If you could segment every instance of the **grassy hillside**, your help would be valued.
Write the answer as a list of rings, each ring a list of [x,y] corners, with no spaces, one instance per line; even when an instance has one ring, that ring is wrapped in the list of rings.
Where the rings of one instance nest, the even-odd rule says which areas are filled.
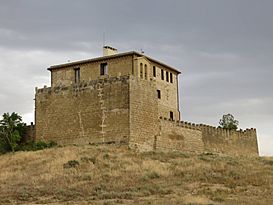
[[[20,152],[0,156],[0,204],[107,204],[189,204],[273,204],[273,160],[269,158],[242,158],[206,153],[197,155],[179,152],[163,153],[137,153],[124,147],[108,146],[69,146],[71,147],[55,148],[33,152]]]

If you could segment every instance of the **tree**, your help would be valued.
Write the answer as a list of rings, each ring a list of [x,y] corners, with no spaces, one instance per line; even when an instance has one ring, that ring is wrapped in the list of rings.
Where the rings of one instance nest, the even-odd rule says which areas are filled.
[[[223,115],[222,119],[220,119],[219,123],[221,128],[232,130],[237,130],[239,123],[239,121],[235,120],[233,115],[231,114],[225,114],[227,115]]]
[[[22,117],[16,113],[14,111],[11,115],[8,113],[4,113],[2,117],[2,120],[0,120],[0,139],[2,146],[4,146],[7,150],[5,151],[10,151],[14,152],[20,141],[22,136],[26,129],[26,124],[22,122]]]

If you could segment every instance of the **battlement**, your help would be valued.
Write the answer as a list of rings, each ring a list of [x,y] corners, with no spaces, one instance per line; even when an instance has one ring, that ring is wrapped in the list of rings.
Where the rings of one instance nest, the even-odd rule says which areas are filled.
[[[202,132],[202,136],[205,147],[208,151],[222,152],[224,153],[235,154],[254,155],[258,155],[257,133],[255,128],[250,128],[243,130],[242,129],[238,130],[232,130],[224,129],[219,127],[215,127],[208,125],[200,124],[198,125]]]
[[[192,152],[199,152],[199,153],[204,151],[204,144],[202,140],[202,133],[201,131],[196,124],[187,122],[180,121],[176,121],[162,117],[159,117],[159,125],[160,130],[158,135],[157,136],[154,145],[156,149],[163,150],[182,150]]]
[[[36,94],[50,94],[54,93],[57,94],[61,92],[69,90],[72,91],[79,92],[77,91],[82,91],[88,89],[97,89],[103,84],[119,82],[124,83],[128,83],[128,81],[130,77],[129,75],[124,75],[126,76],[110,77],[103,77],[95,80],[83,81],[79,82],[81,83],[74,83],[69,86],[67,86],[60,84],[59,85],[52,88],[53,87],[49,87],[45,86],[42,88],[37,88],[36,86],[35,92],[36,90]]]
[[[177,126],[189,129],[197,130],[201,130],[201,129],[198,124],[193,123],[184,121],[175,121],[171,119],[165,118],[161,116],[160,115],[159,119],[165,121],[169,121],[169,122],[177,125]]]
[[[215,127],[210,125],[203,124],[199,124],[196,126],[201,127],[199,128],[205,131],[209,131],[207,132],[214,131],[227,132],[229,132],[227,131],[232,132],[230,131],[240,133],[244,134],[243,133],[253,132],[255,131],[256,133],[256,128],[246,128],[244,131],[243,129],[237,130],[230,130],[219,127]]]
[[[128,143],[129,135],[129,76],[111,77],[104,76],[103,78],[87,81],[82,81],[77,84],[72,84],[68,86],[62,85],[51,87],[45,87],[41,89],[36,89],[35,103],[36,107],[36,134],[37,140],[53,140],[60,144],[76,144],[101,143],[127,141]]]
[[[180,121],[178,81],[179,71],[165,64],[135,52],[109,55],[103,57],[53,66],[49,68],[51,72],[51,87],[35,88],[35,134],[31,128],[30,136],[34,139],[48,141],[53,140],[60,144],[78,144],[120,142],[126,142],[130,147],[148,151],[155,150],[180,150],[194,152],[212,151],[235,154],[258,154],[256,129],[252,128],[238,131],[224,129],[202,124]],[[109,54],[116,49],[106,48],[111,50]]]
[[[175,127],[179,128],[180,127],[185,129],[194,131],[194,130],[202,132],[202,140],[204,144],[205,151],[220,152],[232,154],[258,155],[257,134],[255,128],[248,128],[244,130],[240,129],[241,130],[232,130],[224,129],[220,127],[216,127],[209,125],[201,124],[197,124],[189,122],[183,121],[175,121],[167,118],[159,117],[159,122],[165,122],[163,126],[173,129]],[[193,136],[195,135],[190,134]],[[168,124],[168,126],[165,125]]]
[[[36,93],[50,93],[51,91],[51,87],[43,86],[45,87],[41,88],[36,87],[35,90]]]
[[[210,125],[202,124],[198,124],[190,122],[184,121],[175,121],[171,119],[170,119],[160,116],[159,119],[161,120],[168,121],[172,123],[177,125],[178,126],[190,129],[198,130],[202,130],[204,132],[217,132],[222,134],[223,135],[229,135],[230,132],[241,134],[243,135],[241,136],[249,135],[249,133],[256,133],[256,128],[246,128],[244,131],[243,129],[237,130],[230,130],[219,127],[215,127]]]

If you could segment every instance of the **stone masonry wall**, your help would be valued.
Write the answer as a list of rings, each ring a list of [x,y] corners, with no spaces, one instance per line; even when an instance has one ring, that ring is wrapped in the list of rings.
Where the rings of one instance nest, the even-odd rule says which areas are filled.
[[[256,129],[251,128],[251,129],[242,130],[236,131],[228,130],[220,128],[213,127],[208,125],[203,125],[201,124],[197,126],[201,129],[202,133],[202,136],[205,147],[205,150],[215,152],[221,152],[226,154],[239,155],[251,155],[258,156],[259,152],[258,149]]]
[[[30,138],[38,140],[51,141],[55,141],[59,144],[77,144],[121,142],[127,144],[131,147],[143,151],[159,150],[166,151],[176,150],[202,152],[202,151],[221,152],[226,154],[239,155],[258,155],[257,135],[255,129],[249,129],[237,131],[231,131],[206,125],[175,121],[170,121],[166,117],[158,119],[161,109],[157,95],[157,84],[156,80],[150,79],[143,79],[130,75],[126,76],[114,77],[104,76],[96,80],[84,81],[79,84],[57,86],[50,88],[37,89],[35,99],[35,133],[33,128],[30,132]]]
[[[77,85],[40,89],[36,91],[36,139],[48,141],[52,140],[57,142],[59,144],[81,144],[96,143],[123,142],[128,143],[129,135],[129,76],[124,76],[122,77],[106,78],[82,83]]]
[[[157,63],[150,61],[145,57],[139,57],[134,59],[134,68],[135,70],[134,75],[138,77],[143,79],[156,81],[156,89],[161,91],[161,99],[158,99],[158,117],[161,116],[168,118],[170,118],[170,112],[173,112],[173,119],[176,120],[180,120],[180,116],[178,98],[178,80],[177,73],[166,67]],[[162,81],[161,74],[161,70],[162,70],[164,74],[164,78]],[[169,77],[167,82],[167,77],[166,75],[167,71]],[[145,68],[145,64],[147,67],[147,72],[146,74]],[[172,83],[170,78],[170,76],[172,73]],[[153,71],[153,70],[155,67],[155,77]],[[141,73],[141,63],[142,65],[142,76]]]
[[[22,137],[22,142],[26,143],[29,142],[35,141],[35,125],[32,123],[26,127],[26,131],[24,135]]]
[[[141,151],[149,151],[153,150],[155,137],[158,133],[158,103],[156,91],[156,86],[155,81],[150,81],[131,76],[130,77],[130,90],[129,88],[130,97],[130,147],[135,148]]]
[[[161,92],[161,99],[158,99],[159,103],[159,110],[158,117],[162,116],[163,117],[170,118],[170,111],[174,112],[173,113],[173,118],[175,121],[180,120],[180,115],[178,102],[179,100],[178,92],[178,88],[177,83],[178,85],[178,79],[176,74],[170,70],[164,67],[157,65],[156,68],[156,77],[155,77],[157,85],[157,90],[158,88]],[[167,82],[166,77],[166,72],[168,72],[169,74],[169,82]],[[170,72],[171,74],[172,72],[173,79],[173,83],[170,82]],[[161,79],[161,70],[163,70],[164,76],[164,80]]]
[[[162,116],[159,120],[160,131],[158,136],[157,136],[155,144],[155,148],[156,150],[165,151],[172,151],[172,150],[196,152],[203,152],[204,150],[204,144],[202,140],[202,132],[197,126],[182,122],[176,121],[167,120],[167,118],[162,118]]]
[[[81,81],[90,82],[88,81],[97,80],[100,76],[101,78],[100,71],[100,67],[101,63],[107,63],[108,65],[108,74],[106,74],[110,77],[126,76],[132,73],[133,60],[133,56],[127,55],[129,56],[126,56],[115,58],[101,60],[92,62],[84,63],[76,65],[69,65],[62,68],[54,69],[52,70],[51,75],[51,86],[54,87],[62,85],[67,86],[74,84],[75,80],[75,73],[74,69],[79,67],[80,71],[80,77]]]

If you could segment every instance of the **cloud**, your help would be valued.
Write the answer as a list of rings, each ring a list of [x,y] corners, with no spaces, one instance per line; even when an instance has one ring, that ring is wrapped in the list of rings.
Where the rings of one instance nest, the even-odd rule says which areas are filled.
[[[194,0],[190,1],[178,0],[166,1],[124,0],[108,1],[82,0],[76,1],[70,0],[48,1],[24,0],[19,1],[11,0],[1,1],[0,15],[0,112],[16,111],[24,115],[24,119],[31,121],[33,117],[33,108],[34,88],[50,84],[49,73],[46,68],[54,64],[100,56],[104,32],[106,37],[106,43],[118,48],[121,52],[143,49],[147,55],[171,65],[181,70],[180,85],[180,105],[183,119],[198,122],[217,125],[220,117],[227,112],[234,114],[243,127],[258,127],[261,153],[273,154],[269,146],[273,141],[273,133],[270,129],[273,119],[273,103],[272,99],[273,75],[273,52],[272,1],[240,0],[219,1],[213,0]]]
[[[2,54],[0,57],[0,88],[1,86],[0,101],[1,104],[0,109],[0,113],[17,111],[22,114],[33,112],[34,97],[35,87],[42,87],[45,85],[50,85],[50,73],[46,70],[50,65],[55,64],[67,62],[67,60],[78,60],[82,58],[86,58],[90,57],[90,53],[78,52],[51,52],[44,50],[24,50],[26,51],[18,50],[12,50],[5,48],[0,48],[0,53]]]

